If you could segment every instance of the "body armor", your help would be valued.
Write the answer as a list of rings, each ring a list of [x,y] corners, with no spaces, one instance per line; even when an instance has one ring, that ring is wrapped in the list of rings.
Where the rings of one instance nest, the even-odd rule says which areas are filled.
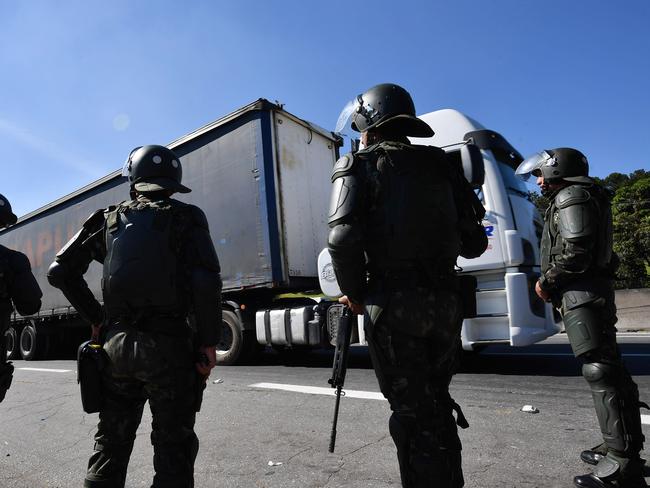
[[[639,406],[646,406],[639,401],[638,389],[622,361],[615,337],[616,310],[612,285],[617,258],[612,250],[612,221],[609,192],[594,184],[573,184],[563,188],[554,195],[545,216],[545,226],[541,243],[542,269],[541,286],[550,292],[555,306],[560,309],[569,341],[575,356],[584,360],[582,373],[590,387],[607,455],[598,464],[594,474],[601,479],[609,478],[620,480],[636,476],[640,463],[638,452],[643,448],[644,437],[641,428]]]
[[[368,266],[371,276],[375,273],[382,275],[396,271],[422,269],[433,282],[438,275],[451,274],[460,251],[460,236],[458,230],[458,213],[450,180],[441,173],[441,166],[445,165],[444,154],[437,148],[385,142],[368,151],[369,212],[367,224],[367,242]]]
[[[188,226],[189,216],[185,205],[170,199],[156,202],[143,202],[135,201],[120,205],[106,214],[106,254],[102,284],[106,316],[111,317],[136,317],[143,314],[184,315],[188,311],[187,294],[183,289],[187,280],[183,272],[184,267],[179,258],[183,232]]]
[[[553,198],[545,216],[545,224],[541,245],[541,266],[543,286],[559,299],[562,292],[578,282],[586,282],[577,286],[579,288],[591,282],[594,286],[599,285],[592,280],[597,277],[606,282],[613,278],[617,260],[612,250],[612,221],[610,203],[610,194],[596,185],[571,185],[561,189]]]

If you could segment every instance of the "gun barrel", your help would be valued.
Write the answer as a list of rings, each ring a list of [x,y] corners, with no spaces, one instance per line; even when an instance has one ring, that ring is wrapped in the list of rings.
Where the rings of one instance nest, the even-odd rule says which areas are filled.
[[[339,408],[341,396],[342,386],[337,386],[335,407],[334,411],[334,415],[329,447],[329,452],[333,454],[334,450],[336,441],[337,430],[336,427],[337,427]]]

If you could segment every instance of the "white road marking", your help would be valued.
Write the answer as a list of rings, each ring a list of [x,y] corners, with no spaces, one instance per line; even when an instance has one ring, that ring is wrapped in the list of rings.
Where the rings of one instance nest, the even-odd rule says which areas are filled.
[[[49,372],[62,373],[72,372],[71,371],[73,370],[63,369],[53,369],[39,368],[21,367],[23,368],[18,368],[16,369],[27,371]]]
[[[267,383],[263,382],[249,385],[249,387],[280,390],[294,392],[312,394],[333,396],[335,393],[335,389],[331,388],[287,384]],[[381,393],[356,390],[349,390],[344,388],[343,390],[346,398],[354,398],[378,400],[385,400],[384,396]]]
[[[641,418],[642,425],[643,424],[648,425],[650,425],[650,415],[643,415],[642,413]]]

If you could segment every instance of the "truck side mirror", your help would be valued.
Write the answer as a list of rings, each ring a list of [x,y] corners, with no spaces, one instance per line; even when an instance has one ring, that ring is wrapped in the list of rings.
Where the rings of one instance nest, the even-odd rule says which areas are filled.
[[[470,185],[474,188],[479,188],[483,185],[485,178],[485,169],[483,157],[480,148],[474,144],[469,143],[464,145],[460,149],[460,154],[463,172]]]

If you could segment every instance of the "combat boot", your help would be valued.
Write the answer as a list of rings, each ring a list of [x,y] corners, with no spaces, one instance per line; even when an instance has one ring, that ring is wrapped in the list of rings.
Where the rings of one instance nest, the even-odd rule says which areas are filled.
[[[597,465],[599,461],[605,457],[607,453],[607,446],[604,442],[599,445],[587,450],[582,451],[580,455],[581,460],[586,463],[592,465]]]
[[[579,488],[649,488],[643,475],[643,463],[641,458],[624,460],[624,469],[621,471],[621,465],[615,460],[607,456],[601,459],[596,468],[594,473],[574,477],[574,485]]]
[[[633,479],[621,477],[622,476],[612,479],[602,479],[593,474],[589,474],[585,475],[574,477],[574,485],[579,488],[649,488],[643,476],[638,476]]]

